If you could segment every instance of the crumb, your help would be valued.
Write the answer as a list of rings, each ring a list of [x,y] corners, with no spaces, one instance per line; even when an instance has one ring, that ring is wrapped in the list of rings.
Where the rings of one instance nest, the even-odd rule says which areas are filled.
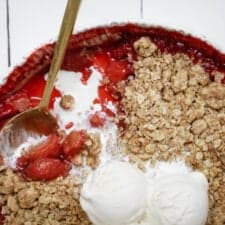
[[[100,139],[100,135],[96,133],[91,133],[89,134],[88,134],[86,142],[85,140],[85,145],[83,150],[77,155],[72,159],[72,163],[77,166],[79,167],[83,167],[86,165],[87,165],[93,169],[97,168],[97,167],[99,164],[99,157],[101,150],[102,147]]]
[[[88,165],[93,169],[97,168],[97,167],[99,163],[99,155],[101,151],[102,146],[101,143],[100,139],[100,135],[96,133],[91,133],[93,134],[89,134],[89,138],[86,143],[87,149],[87,165]]]
[[[60,101],[60,105],[63,109],[68,110],[72,109],[74,107],[75,101],[73,96],[71,95],[63,95]]]

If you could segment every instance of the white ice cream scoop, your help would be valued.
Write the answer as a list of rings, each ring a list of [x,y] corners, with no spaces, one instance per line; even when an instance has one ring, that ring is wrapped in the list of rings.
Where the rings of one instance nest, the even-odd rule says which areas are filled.
[[[158,178],[154,181],[154,186],[149,186],[148,205],[149,215],[152,215],[156,225],[205,225],[207,219],[208,209],[208,185],[207,181],[205,177],[202,173],[196,172],[189,172],[191,173],[179,174],[171,174],[166,176],[162,176]]]
[[[146,179],[143,172],[130,164],[126,162],[112,161],[101,166],[95,171],[90,174],[87,179],[82,188],[80,202],[82,207],[86,212],[92,222],[96,225],[127,225],[136,222],[141,219],[145,211],[147,203],[146,201],[147,191],[147,186]]]

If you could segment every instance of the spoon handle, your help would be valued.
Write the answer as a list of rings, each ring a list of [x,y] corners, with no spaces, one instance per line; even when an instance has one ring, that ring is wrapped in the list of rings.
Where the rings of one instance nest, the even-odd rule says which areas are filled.
[[[81,0],[68,0],[60,30],[58,38],[58,40],[56,44],[52,61],[48,75],[47,81],[41,102],[39,103],[39,107],[47,108],[48,107],[52,91],[53,91],[54,83],[57,76],[57,74],[60,68],[63,61],[68,42],[73,29],[74,25],[78,12],[79,7]]]

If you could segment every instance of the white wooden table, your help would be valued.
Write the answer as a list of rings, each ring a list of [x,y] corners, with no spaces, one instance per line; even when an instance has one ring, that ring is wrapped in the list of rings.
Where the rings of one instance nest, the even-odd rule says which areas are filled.
[[[74,32],[77,32],[92,27],[100,25],[109,24],[115,22],[135,22],[159,25],[186,31],[198,36],[213,44],[222,51],[225,52],[225,0],[83,0]],[[17,65],[22,63],[31,52],[45,43],[54,41],[56,39],[65,6],[67,0],[0,0],[0,81]]]

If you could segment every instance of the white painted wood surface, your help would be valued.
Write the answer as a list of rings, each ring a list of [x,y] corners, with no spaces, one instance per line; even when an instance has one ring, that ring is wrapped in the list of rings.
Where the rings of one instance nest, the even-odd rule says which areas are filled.
[[[137,22],[156,25],[160,25],[186,31],[203,38],[214,44],[220,49],[225,52],[225,0],[82,0],[82,3],[77,22],[75,32],[100,25],[110,24],[114,22]],[[0,81],[13,68],[17,65],[22,63],[29,54],[35,49],[46,43],[54,41],[56,39],[66,2],[65,0],[0,0]],[[6,2],[8,1],[9,5],[9,22],[11,57],[11,66],[9,69],[7,60],[8,54],[6,16]]]
[[[11,0],[9,5],[10,9],[10,27],[11,41],[10,39],[11,47],[11,57],[12,65],[15,65],[24,61],[24,57],[28,56],[35,48],[39,47],[44,44],[52,41],[56,36],[59,28],[65,5],[66,1],[62,0]]]
[[[180,29],[206,40],[211,43],[219,49],[225,52],[225,1],[223,0],[154,0],[144,0],[143,11],[144,18],[148,23],[160,25],[169,27],[175,29]]]
[[[66,2],[66,0],[10,0],[11,35],[12,57],[12,62],[13,64],[21,62],[24,56],[27,56],[35,47],[39,47],[45,43],[50,42],[56,39],[61,22]],[[127,10],[126,6],[128,1],[114,0],[83,0],[79,13],[77,22],[75,26],[77,30],[81,30],[101,24],[107,24],[113,21],[123,21],[125,15]],[[137,19],[139,15],[139,8],[140,0],[129,0],[130,9],[127,18],[129,20],[134,18]]]
[[[8,61],[7,43],[7,25],[6,20],[7,16],[6,11],[7,13],[6,6],[6,1],[4,0],[0,0],[0,79],[4,75],[7,69],[8,64],[7,59]]]

